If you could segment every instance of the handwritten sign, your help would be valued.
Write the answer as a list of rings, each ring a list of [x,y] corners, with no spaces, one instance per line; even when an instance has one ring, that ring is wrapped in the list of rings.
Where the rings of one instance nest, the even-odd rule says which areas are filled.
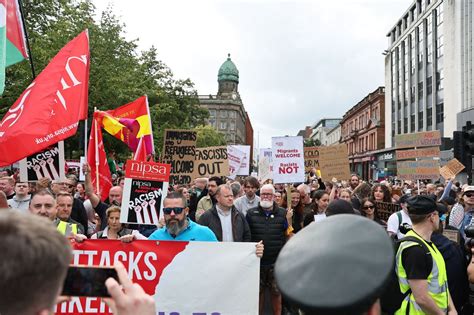
[[[442,178],[448,179],[454,177],[459,173],[466,167],[456,159],[455,158],[451,160],[446,164],[446,165],[440,168],[440,174],[444,177]]]
[[[432,147],[434,148],[429,148],[406,150],[397,150],[396,153],[396,159],[399,160],[413,159],[422,158],[439,157],[440,155],[440,151],[439,147]]]
[[[163,162],[171,165],[170,183],[175,184],[190,184],[194,170],[195,150],[197,137],[197,133],[195,131],[187,130],[176,130],[166,129],[164,135]]]
[[[319,147],[306,147],[305,146],[304,151],[305,172],[308,173],[310,172],[312,168],[318,169],[320,168],[319,163]]]
[[[210,177],[214,176],[225,177],[229,176],[229,164],[227,150],[227,146],[217,146],[219,147],[196,148],[195,163],[193,178],[206,177]]]
[[[437,146],[441,145],[441,135],[439,129],[434,131],[422,132],[416,133],[396,135],[395,138],[395,145],[397,149],[404,148],[427,147],[433,146]]]
[[[439,178],[439,160],[421,160],[419,161],[409,161],[397,162],[397,175],[398,179],[405,180],[417,180],[430,179],[435,180]]]
[[[349,162],[346,144],[341,144],[339,145],[325,146],[319,147],[319,164],[322,178],[325,180],[331,180],[332,178],[336,178],[342,180],[348,180],[351,174],[349,167]]]
[[[376,201],[375,203],[377,208],[377,212],[381,220],[387,221],[391,214],[395,213],[401,210],[401,206],[397,204],[392,203],[380,202]]]

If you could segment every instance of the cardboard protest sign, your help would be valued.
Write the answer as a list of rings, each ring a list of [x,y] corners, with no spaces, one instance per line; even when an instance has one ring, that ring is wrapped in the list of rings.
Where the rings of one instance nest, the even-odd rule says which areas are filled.
[[[270,167],[270,162],[268,158],[264,156],[265,157],[260,158],[258,168],[258,177],[259,181],[264,182],[268,180],[268,179],[272,179],[272,173]]]
[[[146,293],[152,296],[155,302],[157,315],[200,314],[258,314],[259,300],[259,284],[260,260],[255,254],[255,243],[247,242],[196,242],[136,240],[130,243],[123,243],[117,240],[87,240],[81,243],[73,243],[73,257],[71,263],[75,265],[98,266],[112,266],[118,261],[122,262],[133,282],[141,286]],[[103,299],[95,297],[72,297],[71,301],[55,305],[55,315],[101,314],[112,314],[109,308]],[[212,298],[231,288],[239,294],[231,294],[225,298]],[[184,304],[182,299],[176,299],[176,287],[183,296],[191,297]],[[189,268],[190,262],[199,267],[199,272],[194,268]]]
[[[248,145],[230,145],[245,153],[245,156],[237,173],[237,175],[244,176],[248,176],[250,173],[250,166],[252,163],[252,161],[250,161],[250,146]]]
[[[215,147],[201,148],[196,148],[195,162],[195,166],[193,176],[192,174],[193,179],[201,177],[210,177],[214,176],[225,177],[229,176],[229,164],[227,150],[227,146],[219,146]]]
[[[391,214],[392,214],[401,210],[401,206],[398,204],[391,203],[381,202],[376,201],[375,204],[377,208],[377,212],[381,220],[387,221]]]
[[[294,137],[273,137],[272,142],[273,176],[274,183],[293,183],[304,182],[305,175],[304,170],[304,161],[303,138],[299,135]]]
[[[170,183],[175,184],[190,184],[194,170],[195,150],[197,138],[197,132],[190,130],[178,130],[166,129],[164,135],[164,145],[162,155],[162,162],[171,165],[171,170]]]
[[[306,174],[310,172],[312,168],[319,169],[319,147],[305,147],[304,150],[305,170]]]
[[[395,135],[395,146],[397,149],[404,148],[413,148],[424,147],[437,146],[441,145],[441,135],[439,129],[434,131],[423,132]]]
[[[334,178],[341,180],[346,180],[350,179],[351,171],[350,173],[349,162],[346,144],[339,144],[341,145],[323,146],[319,147],[319,164],[322,178],[325,180],[330,180]]]
[[[229,176],[227,176],[231,179],[235,179],[235,178],[239,171],[241,166],[245,159],[246,155],[244,151],[239,150],[236,146],[229,145],[227,146],[227,150],[229,165]]]
[[[418,161],[409,161],[397,162],[397,175],[398,179],[403,180],[421,180],[426,179],[437,180],[439,177],[439,160],[420,160]]]
[[[396,153],[396,159],[398,160],[413,159],[422,158],[439,157],[440,155],[440,151],[439,147],[431,147],[433,148],[428,148],[408,150],[397,150]]]
[[[44,177],[48,178],[52,180],[65,179],[65,170],[64,147],[64,142],[61,141],[24,159],[20,160],[20,180],[24,182],[29,181],[36,181],[41,178]]]
[[[123,223],[149,224],[157,225],[159,220],[161,210],[163,201],[167,194],[168,190],[170,171],[170,165],[151,162],[128,160],[126,164],[124,187],[122,199],[120,222]]]
[[[440,168],[440,174],[444,177],[442,178],[448,179],[454,177],[459,173],[466,167],[456,159],[455,158],[451,160],[446,164],[446,165]]]

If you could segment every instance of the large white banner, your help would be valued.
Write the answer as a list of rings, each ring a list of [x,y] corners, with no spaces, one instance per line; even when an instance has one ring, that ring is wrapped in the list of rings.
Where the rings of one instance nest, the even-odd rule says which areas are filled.
[[[250,146],[248,145],[230,145],[232,146],[239,150],[244,152],[245,156],[242,162],[239,170],[237,173],[237,175],[245,176],[249,176],[250,170],[250,165],[253,161],[250,161]]]
[[[260,260],[255,253],[255,243],[215,242],[135,241],[128,243],[111,240],[86,240],[84,243],[73,243],[73,265],[112,266],[117,259],[123,263],[133,281],[141,285],[145,292],[153,296],[156,302],[157,314],[164,315],[220,314],[225,315],[258,314],[259,302],[259,284]],[[55,310],[55,314],[111,314],[109,309],[100,298],[74,298],[70,301],[58,305]]]
[[[227,148],[227,155],[229,163],[229,174],[231,174],[227,177],[233,180],[234,180],[239,171],[246,156],[245,152],[232,145],[228,145]]]
[[[301,136],[295,136],[293,137],[272,137],[272,148],[273,170],[273,177],[274,183],[294,183],[305,182],[304,158],[303,139]]]

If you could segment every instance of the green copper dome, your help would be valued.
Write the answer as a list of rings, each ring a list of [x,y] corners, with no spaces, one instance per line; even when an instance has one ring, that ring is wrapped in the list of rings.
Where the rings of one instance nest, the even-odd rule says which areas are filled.
[[[221,66],[218,72],[218,81],[233,81],[238,83],[239,81],[239,72],[234,63],[231,61],[230,54],[228,54],[228,58],[227,59]]]

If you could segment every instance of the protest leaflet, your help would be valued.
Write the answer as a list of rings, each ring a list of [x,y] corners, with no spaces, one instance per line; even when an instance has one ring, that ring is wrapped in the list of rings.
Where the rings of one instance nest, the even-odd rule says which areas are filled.
[[[27,157],[19,161],[20,169],[20,180],[24,182],[31,181],[36,181],[43,177],[53,180],[65,179],[65,170],[64,147],[64,142],[61,141],[48,147],[47,148]]]
[[[122,199],[120,222],[123,223],[149,224],[157,225],[160,218],[163,201],[167,194],[168,190],[170,171],[170,165],[151,162],[128,160],[126,164],[124,187]]]
[[[196,152],[194,164],[194,171],[192,175],[192,179],[203,177],[213,177],[211,176],[225,177],[229,176],[229,164],[227,150],[227,146],[219,146],[215,147],[201,148],[196,148]]]
[[[273,179],[274,183],[293,183],[304,182],[305,177],[304,166],[304,161],[303,138],[300,136],[295,136],[293,137],[272,137],[272,148],[273,170]]]
[[[332,180],[334,178],[341,180],[346,180],[350,179],[351,172],[350,174],[349,162],[346,144],[342,144],[338,145],[326,146],[319,147],[319,164],[321,175],[323,180]]]
[[[255,254],[255,243],[217,242],[143,241],[136,241],[126,244],[119,241],[103,240],[87,240],[82,243],[73,243],[73,265],[101,266],[112,266],[117,261],[121,261],[127,269],[132,281],[139,284],[146,293],[154,297],[158,315],[182,314],[258,314],[259,271],[260,261]],[[72,300],[56,306],[55,313],[59,315],[82,314],[111,314],[109,308],[102,299],[93,297],[83,298],[72,297]],[[234,294],[230,294],[225,298],[215,298],[226,292],[231,286]],[[177,288],[186,301],[176,298]],[[197,273],[195,268],[190,268],[189,261],[200,268]]]
[[[164,135],[164,146],[162,156],[162,162],[171,165],[171,170],[170,183],[175,184],[191,184],[192,176],[194,170],[195,150],[197,138],[197,132],[190,130],[176,130],[166,129]]]

